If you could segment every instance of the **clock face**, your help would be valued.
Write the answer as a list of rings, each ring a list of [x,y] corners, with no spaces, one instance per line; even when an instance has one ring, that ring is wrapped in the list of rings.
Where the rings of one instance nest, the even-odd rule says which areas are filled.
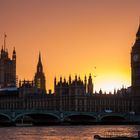
[[[136,53],[133,57],[134,62],[137,62],[139,58],[137,54]]]

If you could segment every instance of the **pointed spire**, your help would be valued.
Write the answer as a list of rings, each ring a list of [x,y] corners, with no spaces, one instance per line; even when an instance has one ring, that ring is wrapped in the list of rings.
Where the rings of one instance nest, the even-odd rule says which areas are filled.
[[[43,68],[41,60],[41,53],[39,51],[39,56],[38,60],[37,71],[39,72],[43,72]]]
[[[139,22],[138,32],[137,30],[136,36],[138,37],[139,36],[140,38],[140,24]]]
[[[15,60],[16,60],[16,54],[15,47],[13,48],[13,52],[12,59]]]
[[[69,75],[69,84],[71,84],[71,75]]]
[[[75,74],[75,81],[77,81],[77,74]]]
[[[139,29],[138,27],[137,35],[140,35],[140,23],[139,25]]]
[[[37,61],[41,63],[41,52],[39,50],[39,61]]]
[[[89,74],[88,83],[88,93],[93,93],[93,84],[92,80],[91,73]]]
[[[140,47],[140,22],[139,25],[136,35],[136,39],[135,42],[133,46],[133,47],[137,48],[135,47]]]
[[[60,76],[60,83],[62,83],[62,76]]]
[[[99,93],[100,94],[102,94],[102,90],[100,88]]]
[[[38,64],[39,65],[37,66],[42,65],[41,58],[41,52],[39,52]]]
[[[56,86],[56,77],[55,75],[54,82],[54,86]]]
[[[66,83],[66,80],[64,76],[64,83]]]
[[[92,79],[91,74],[90,72],[88,82],[91,83],[92,83]]]
[[[16,54],[15,47],[13,49],[13,54]]]
[[[80,75],[79,74],[78,81],[81,81]]]

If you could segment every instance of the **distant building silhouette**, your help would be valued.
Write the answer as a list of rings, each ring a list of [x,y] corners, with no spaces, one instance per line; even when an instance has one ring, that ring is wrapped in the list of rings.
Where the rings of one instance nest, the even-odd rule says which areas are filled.
[[[15,49],[13,50],[12,59],[10,59],[8,55],[8,51],[6,47],[6,34],[4,34],[4,44],[1,49],[0,60],[0,88],[5,88],[11,86],[16,86],[16,53]]]
[[[45,92],[46,92],[46,84],[45,75],[43,71],[43,66],[41,60],[41,55],[39,52],[39,57],[37,66],[37,70],[35,74],[34,80],[35,86],[38,90]]]

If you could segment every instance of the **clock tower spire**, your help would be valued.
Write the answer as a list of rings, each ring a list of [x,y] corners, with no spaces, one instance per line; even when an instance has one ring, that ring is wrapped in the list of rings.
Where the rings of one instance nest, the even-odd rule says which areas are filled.
[[[136,36],[136,40],[139,41],[140,41],[140,24],[139,22],[139,26]]]
[[[139,87],[140,89],[140,24],[138,30],[136,34],[136,39],[134,44],[132,48],[131,57],[131,64],[132,78],[132,87],[136,87],[134,88]],[[140,97],[140,92],[139,95]]]
[[[138,30],[136,34],[136,39],[134,44],[132,48],[131,55],[131,77],[132,93],[132,108],[134,112],[140,112],[140,24]]]

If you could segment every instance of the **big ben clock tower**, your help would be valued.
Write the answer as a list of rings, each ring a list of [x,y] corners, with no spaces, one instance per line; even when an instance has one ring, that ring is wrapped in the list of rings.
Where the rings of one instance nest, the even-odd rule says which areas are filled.
[[[140,25],[138,31],[136,35],[136,40],[132,48],[131,57],[131,64],[132,78],[132,87],[135,88],[139,88],[140,90]],[[137,94],[140,96],[140,92],[140,91],[138,91],[139,93],[134,93]]]
[[[132,91],[133,107],[134,111],[139,112],[140,112],[140,24],[137,32],[136,35],[136,40],[132,48],[131,55],[131,77]]]

